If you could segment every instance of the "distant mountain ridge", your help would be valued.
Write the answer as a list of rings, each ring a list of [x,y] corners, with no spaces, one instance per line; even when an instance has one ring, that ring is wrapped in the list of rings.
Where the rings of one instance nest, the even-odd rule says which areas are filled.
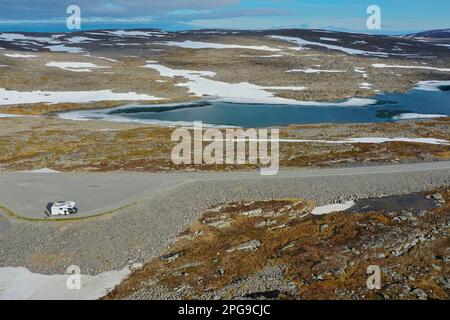
[[[420,37],[423,38],[450,38],[450,29],[441,29],[437,30],[434,30],[426,31],[408,35],[405,37],[410,38]]]

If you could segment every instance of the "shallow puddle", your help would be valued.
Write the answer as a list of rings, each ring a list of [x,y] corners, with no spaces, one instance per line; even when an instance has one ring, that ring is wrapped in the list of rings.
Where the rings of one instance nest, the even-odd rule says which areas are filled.
[[[415,212],[432,209],[437,207],[438,205],[435,201],[431,199],[427,199],[423,194],[414,194],[384,197],[382,198],[374,198],[364,199],[356,201],[355,205],[345,211],[349,213],[362,213],[374,211],[398,211],[407,210]]]

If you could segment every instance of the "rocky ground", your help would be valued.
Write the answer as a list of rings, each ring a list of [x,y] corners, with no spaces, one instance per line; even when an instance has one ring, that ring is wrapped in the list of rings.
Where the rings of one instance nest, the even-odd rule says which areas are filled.
[[[157,70],[142,67],[150,61],[177,70],[209,71],[216,73],[211,79],[228,83],[246,82],[267,87],[306,87],[305,90],[266,89],[277,96],[297,100],[332,100],[360,96],[369,96],[379,91],[406,91],[421,80],[448,80],[450,73],[432,68],[448,68],[450,55],[447,48],[421,39],[341,33],[316,30],[278,30],[262,32],[220,31],[209,30],[172,33],[158,30],[117,31],[80,32],[65,34],[0,34],[0,89],[26,92],[35,90],[48,91],[77,91],[112,90],[116,93],[134,92],[161,98],[154,101],[135,101],[135,103],[156,103],[186,101],[200,98],[188,92],[188,88],[182,86],[187,80],[183,77],[162,77]],[[114,171],[230,170],[254,167],[201,166],[174,166],[170,159],[170,151],[174,144],[169,141],[172,129],[131,124],[70,121],[60,119],[54,113],[62,110],[111,107],[124,104],[128,101],[103,101],[80,103],[67,102],[19,104],[0,100],[0,113],[38,115],[33,117],[0,118],[0,170],[32,170],[46,167],[62,171]],[[395,142],[378,145],[368,144],[348,144],[332,145],[320,143],[281,144],[281,167],[290,167],[352,165],[356,163],[383,163],[444,160],[450,157],[448,146],[429,145]],[[335,139],[370,136],[389,137],[429,137],[449,140],[448,119],[379,124],[296,126],[282,128],[282,137],[309,139]],[[367,52],[363,54],[348,54],[316,45],[300,46],[272,36],[299,37],[307,41]],[[242,46],[237,48],[183,48],[176,44],[187,42]],[[51,66],[48,63],[90,63],[96,66],[83,71]],[[409,65],[415,68],[396,69],[372,67],[378,63],[393,65]],[[288,71],[295,69],[313,69],[326,71],[309,73]],[[363,82],[369,82],[372,86],[361,88]],[[343,72],[325,72],[331,70]]]
[[[0,131],[0,170],[33,170],[45,168],[66,172],[92,172],[123,171],[152,172],[160,171],[233,170],[255,169],[255,165],[226,166],[222,165],[185,165],[175,166],[171,160],[171,152],[175,143],[170,141],[173,128],[153,127],[136,124],[99,122],[95,121],[67,121],[52,117],[21,117],[0,119],[1,124]],[[417,143],[391,142],[380,144],[337,144],[315,143],[280,143],[280,167],[305,167],[346,166],[359,164],[413,162],[446,160],[450,158],[450,146]],[[370,124],[305,125],[282,128],[280,134],[281,138],[315,140],[339,140],[358,137],[377,137],[436,138],[450,141],[449,118],[435,120],[421,120],[392,123]]]
[[[405,203],[405,199],[393,198],[384,201],[385,209],[368,210],[366,200],[363,210],[357,208],[321,216],[310,215],[314,204],[307,201],[291,199],[256,202],[239,202],[217,206],[208,210],[175,240],[165,252],[134,273],[114,290],[105,299],[339,299],[448,299],[450,292],[450,244],[449,240],[450,222],[450,189],[443,189],[415,196],[422,202],[429,201],[427,210],[414,203]],[[381,288],[373,290],[367,288],[368,266],[378,266],[381,271]],[[400,203],[400,207],[392,208],[394,202]]]
[[[264,184],[251,181],[192,185],[189,189],[173,190],[157,199],[150,199],[97,219],[55,223],[22,221],[11,217],[0,208],[0,266],[25,266],[35,273],[64,273],[69,264],[81,265],[83,273],[92,274],[121,269],[136,263],[148,263],[105,298],[197,298],[362,299],[449,298],[448,246],[449,204],[448,176],[419,172],[409,175],[359,176],[350,180],[340,177],[299,182],[293,180]],[[422,80],[449,80],[449,73],[435,70],[449,66],[448,48],[416,39],[301,30],[258,32],[203,31],[172,33],[146,30],[126,35],[117,31],[85,32],[60,35],[26,34],[27,39],[0,34],[0,90],[33,91],[75,91],[112,90],[117,93],[132,92],[154,96],[161,99],[136,103],[154,103],[188,101],[201,98],[188,93],[185,77],[162,77],[157,70],[142,67],[150,61],[175,69],[215,72],[214,80],[230,83],[247,82],[266,87],[305,86],[305,91],[268,89],[277,96],[301,101],[342,99],[357,96],[369,96],[379,91],[404,92]],[[66,110],[119,106],[130,101],[71,102],[16,104],[0,99],[0,113],[29,115],[15,118],[0,118],[0,171],[47,169],[69,172],[237,170],[256,169],[252,166],[174,166],[170,158],[172,128],[96,121],[71,121],[60,119],[54,112]],[[281,143],[281,168],[348,166],[363,164],[435,161],[450,159],[450,145],[391,142],[380,144]],[[376,124],[303,125],[281,128],[281,138],[336,140],[360,137],[397,137],[449,139],[449,118]],[[310,215],[312,206],[346,200],[419,192],[426,189],[436,207],[427,209],[375,210],[371,212],[336,213],[320,217]],[[268,37],[272,35],[301,37],[307,40],[373,52],[366,55],[352,55],[314,45],[301,49],[289,42]],[[238,49],[193,49],[161,44],[165,41],[198,41],[231,45],[267,47],[272,50]],[[382,290],[374,291],[366,289],[367,267],[374,264],[382,268]],[[52,62],[90,63],[100,67],[81,72],[48,66]],[[429,68],[390,69],[372,67],[376,63]],[[346,71],[310,73],[286,71],[309,68]],[[178,238],[165,252],[160,253],[178,233]],[[362,82],[370,82],[371,86],[362,89]]]
[[[358,96],[368,96],[380,91],[404,92],[421,80],[449,80],[449,73],[426,68],[448,68],[449,62],[448,48],[415,39],[383,36],[377,37],[368,35],[306,30],[275,30],[264,32],[192,32],[170,33],[158,31],[150,32],[138,31],[126,33],[105,31],[62,34],[34,34],[16,35],[0,34],[0,88],[22,91],[40,90],[47,91],[73,91],[112,90],[116,92],[134,92],[156,96],[161,99],[154,103],[188,101],[194,98],[185,87],[176,86],[187,81],[181,77],[162,77],[157,70],[143,67],[149,60],[177,70],[190,70],[215,72],[214,80],[235,83],[245,82],[266,87],[301,86],[306,87],[303,91],[268,89],[277,96],[304,101],[327,101]],[[123,104],[127,101],[105,101],[100,103],[55,103],[50,105],[43,103],[20,105],[0,103],[0,113],[43,114],[60,110],[107,107]],[[347,54],[315,45],[306,45],[300,51],[298,45],[269,36],[300,37],[308,41],[369,52],[370,54]],[[167,44],[168,41],[179,43],[189,41],[238,46],[250,46],[268,49],[236,48],[216,49],[212,48],[192,49]],[[79,72],[46,65],[55,62],[89,63],[97,65],[88,72]],[[420,68],[396,69],[372,67],[379,63],[393,65],[409,65]],[[294,69],[341,70],[342,72],[319,72],[313,73],[287,72]],[[361,83],[370,83],[370,87],[362,88]]]
[[[94,218],[52,221],[48,220],[30,221],[11,216],[0,206],[0,246],[1,252],[0,267],[27,267],[31,272],[46,274],[64,274],[69,265],[79,265],[83,274],[94,275],[113,270],[120,270],[135,263],[145,263],[154,257],[159,256],[169,243],[192,224],[203,212],[222,203],[234,203],[240,201],[261,201],[269,199],[287,199],[300,198],[319,206],[351,200],[394,195],[399,195],[431,190],[448,186],[450,179],[450,170],[437,170],[368,174],[357,171],[358,175],[343,175],[319,176],[298,178],[292,177],[265,179],[256,178],[221,180],[204,180],[183,184],[152,197],[146,198],[128,206]]]

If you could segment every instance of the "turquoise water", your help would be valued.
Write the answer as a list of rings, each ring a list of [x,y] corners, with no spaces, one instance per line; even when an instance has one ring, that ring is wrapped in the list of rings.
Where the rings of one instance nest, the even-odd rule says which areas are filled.
[[[206,124],[245,127],[257,127],[284,126],[294,124],[343,123],[383,122],[403,120],[407,118],[418,118],[433,115],[445,115],[450,116],[450,92],[448,86],[438,91],[412,90],[402,94],[380,94],[371,98],[377,101],[376,104],[360,107],[326,106],[308,106],[260,104],[240,104],[214,101],[201,102],[192,104],[139,106],[133,105],[111,109],[80,111],[68,114],[68,118],[99,119],[118,121],[134,121],[148,123],[157,123],[168,124],[201,121]]]

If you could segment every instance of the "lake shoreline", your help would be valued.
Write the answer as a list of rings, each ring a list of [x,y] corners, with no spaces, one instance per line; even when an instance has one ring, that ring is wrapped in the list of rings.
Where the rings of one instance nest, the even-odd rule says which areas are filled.
[[[192,127],[194,121],[203,121],[204,126],[213,127],[256,127],[260,128],[269,127],[280,127],[292,125],[334,123],[360,123],[383,122],[430,118],[442,118],[450,116],[450,108],[447,107],[450,96],[446,90],[439,90],[448,81],[428,81],[419,83],[412,89],[402,94],[390,93],[377,94],[370,99],[353,98],[326,103],[322,102],[310,102],[296,105],[264,103],[238,103],[215,97],[201,99],[184,103],[153,104],[148,106],[132,104],[105,109],[80,110],[56,113],[60,118],[67,120],[99,120],[115,122],[131,122],[152,125],[171,127],[181,126]],[[422,108],[426,102],[426,111]]]

